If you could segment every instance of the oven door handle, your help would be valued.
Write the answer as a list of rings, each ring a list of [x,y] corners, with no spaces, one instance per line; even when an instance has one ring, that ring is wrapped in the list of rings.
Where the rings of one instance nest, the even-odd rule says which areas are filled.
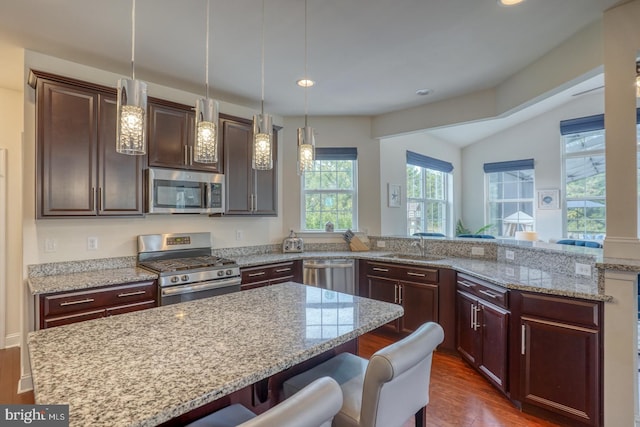
[[[241,284],[241,277],[235,277],[233,278],[216,280],[202,283],[174,286],[162,288],[161,293],[163,297],[168,296],[189,293],[204,291],[212,289],[227,287]]]

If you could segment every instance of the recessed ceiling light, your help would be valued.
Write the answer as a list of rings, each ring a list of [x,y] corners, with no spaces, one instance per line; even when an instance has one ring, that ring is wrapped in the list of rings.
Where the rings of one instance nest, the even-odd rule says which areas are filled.
[[[432,90],[430,89],[420,89],[416,91],[416,94],[421,96],[428,95],[432,93]]]
[[[296,82],[298,86],[303,87],[310,87],[314,85],[316,83],[312,80],[308,79],[301,79]]]
[[[511,6],[519,4],[525,1],[523,0],[497,0],[499,5],[504,6]]]

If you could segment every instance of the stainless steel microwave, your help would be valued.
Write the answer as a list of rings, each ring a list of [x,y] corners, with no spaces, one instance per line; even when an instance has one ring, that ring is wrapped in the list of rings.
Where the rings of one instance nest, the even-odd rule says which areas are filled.
[[[209,214],[224,213],[225,205],[224,174],[219,174],[181,170],[148,168],[146,176],[147,189],[146,212],[153,214]]]

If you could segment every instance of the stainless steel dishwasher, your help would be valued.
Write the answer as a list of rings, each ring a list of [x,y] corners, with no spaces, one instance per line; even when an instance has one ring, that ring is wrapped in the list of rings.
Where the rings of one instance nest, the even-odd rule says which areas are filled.
[[[306,284],[337,291],[353,295],[355,294],[354,279],[354,263],[352,259],[312,259],[303,261],[303,283]]]

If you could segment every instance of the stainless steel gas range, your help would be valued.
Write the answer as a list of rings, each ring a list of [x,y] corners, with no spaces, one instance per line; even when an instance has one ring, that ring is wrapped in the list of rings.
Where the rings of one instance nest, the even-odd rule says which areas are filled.
[[[197,233],[185,233],[142,235],[138,236],[138,266],[151,271],[159,275],[158,283],[159,287],[160,305],[166,305],[240,291],[241,276],[239,267],[235,261],[212,255],[211,244],[211,237],[209,232],[199,232]]]

